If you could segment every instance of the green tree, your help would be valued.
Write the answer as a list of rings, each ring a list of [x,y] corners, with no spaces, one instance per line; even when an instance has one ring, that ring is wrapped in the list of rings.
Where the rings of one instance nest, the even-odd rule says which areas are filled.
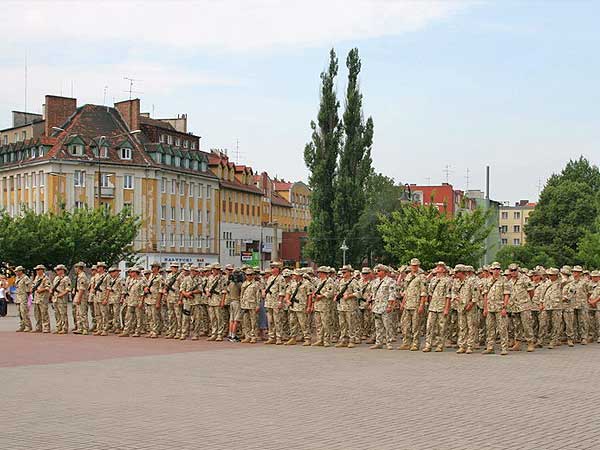
[[[359,86],[359,76],[361,69],[361,61],[358,53],[358,49],[354,48],[348,53],[346,64],[348,71],[348,81],[345,100],[345,110],[343,116],[344,141],[339,153],[337,173],[335,180],[334,218],[338,240],[336,247],[341,246],[343,239],[350,245],[347,254],[347,262],[354,264],[359,264],[363,258],[367,245],[361,234],[363,229],[357,218],[361,217],[365,209],[366,201],[365,191],[367,182],[372,170],[371,149],[373,137],[373,121],[371,117],[364,121],[362,107],[362,96]],[[340,261],[338,252],[338,262]]]
[[[485,241],[492,228],[486,225],[487,215],[483,210],[479,209],[469,213],[461,213],[455,217],[448,217],[445,213],[441,213],[434,205],[403,205],[398,211],[394,211],[390,216],[381,216],[381,222],[378,227],[383,239],[385,250],[395,257],[397,262],[406,263],[413,257],[418,257],[425,268],[432,268],[437,260],[442,260],[451,265],[460,263],[476,265],[485,251]]]
[[[543,249],[526,244],[522,246],[503,246],[498,252],[496,257],[497,261],[501,263],[503,267],[507,267],[510,263],[516,263],[523,267],[532,268],[538,265],[546,267],[551,267],[555,265],[555,262]]]
[[[312,137],[311,142],[306,145],[304,152],[305,163],[310,172],[309,179],[309,185],[312,190],[310,205],[312,220],[308,230],[310,240],[306,249],[307,255],[321,264],[334,265],[336,258],[337,247],[333,207],[335,194],[334,187],[336,172],[336,163],[341,141],[341,131],[338,111],[339,105],[335,88],[335,81],[338,71],[338,61],[333,48],[330,52],[329,66],[327,70],[321,73],[322,84],[317,122],[311,121]]]
[[[36,214],[30,210],[25,210],[22,215],[12,218],[5,213],[0,214],[0,252],[4,261],[12,265],[22,265],[29,270],[39,263],[49,268],[61,263],[70,267],[79,260],[91,265],[100,260],[113,264],[132,257],[133,253],[132,243],[140,228],[141,223],[139,217],[131,216],[126,210],[115,215],[102,208],[100,209],[79,209],[72,212],[62,210],[57,213]]]
[[[527,246],[537,247],[549,255],[557,265],[582,263],[578,249],[579,241],[592,229],[599,212],[598,203],[598,197],[600,190],[600,172],[596,166],[591,165],[587,159],[581,157],[577,160],[569,162],[560,174],[555,174],[550,177],[540,196],[538,204],[529,217],[529,222],[525,229],[527,236]]]
[[[596,218],[593,229],[585,232],[585,233],[578,243],[578,253],[577,253],[579,261],[587,267],[592,269],[596,269],[600,268],[600,218]]]

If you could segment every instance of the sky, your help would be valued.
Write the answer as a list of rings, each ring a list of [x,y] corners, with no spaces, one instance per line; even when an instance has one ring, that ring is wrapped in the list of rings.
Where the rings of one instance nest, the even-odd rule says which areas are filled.
[[[347,72],[344,61],[349,50],[357,46],[362,62],[361,82],[365,117],[372,116],[376,127],[372,152],[374,169],[402,183],[437,184],[448,181],[458,189],[485,189],[485,166],[491,166],[491,198],[501,201],[535,200],[549,175],[559,172],[568,160],[583,155],[596,164],[600,130],[600,57],[599,2],[579,0],[514,1],[320,0],[211,0],[192,2],[138,1],[102,2],[3,2],[0,26],[0,128],[11,127],[11,110],[41,111],[44,94],[75,96],[80,104],[108,104],[129,98],[127,77],[135,79],[133,96],[141,98],[142,110],[159,119],[188,113],[188,130],[202,137],[202,149],[227,149],[232,160],[286,179],[307,181],[308,173],[303,160],[303,148],[310,139],[310,121],[317,117],[321,73],[327,66],[329,49],[335,48],[341,65],[336,87],[343,112]]]

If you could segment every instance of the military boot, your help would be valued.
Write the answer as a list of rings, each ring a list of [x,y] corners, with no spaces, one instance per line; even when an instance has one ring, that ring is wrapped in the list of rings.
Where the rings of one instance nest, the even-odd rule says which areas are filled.
[[[419,344],[417,343],[413,343],[410,348],[410,351],[418,351],[419,349]]]
[[[504,356],[508,355],[508,351],[506,349],[502,349],[500,355]]]
[[[408,350],[410,349],[410,345],[408,343],[405,343],[401,344],[398,348],[398,350]]]
[[[370,345],[369,349],[381,349],[384,347],[380,344],[375,344],[371,346]]]
[[[493,348],[488,347],[481,353],[484,354],[494,354],[495,352]]]
[[[574,343],[573,340],[569,339],[567,342],[567,345],[570,347],[574,347]]]
[[[457,354],[461,354],[466,353],[466,351],[464,347],[459,347],[457,351],[456,352]]]
[[[515,341],[514,345],[510,348],[510,351],[521,351],[521,345],[520,341]]]
[[[297,341],[296,342],[296,338],[293,337],[291,338],[286,342],[285,343],[284,345],[296,345]]]
[[[353,348],[357,345],[355,343],[351,341],[351,342],[348,343],[347,348]]]
[[[348,343],[344,340],[340,340],[335,346],[336,348],[340,348],[347,347],[348,345]]]
[[[465,354],[472,354],[473,352],[472,346],[471,348],[469,345],[465,351]]]
[[[266,342],[265,340],[265,345],[271,345],[276,343],[275,339],[271,338],[269,338]]]
[[[421,350],[424,352],[431,352],[431,346],[427,345]]]
[[[306,339],[302,345],[305,346],[311,346],[311,342],[308,338],[307,341]]]
[[[323,341],[319,340],[318,341],[312,344],[311,346],[315,347],[324,346]]]
[[[535,346],[534,343],[528,343],[527,350],[527,352],[533,352],[535,350]]]
[[[251,338],[247,337],[240,342],[242,343],[250,343],[250,339]]]
[[[435,352],[444,352],[444,346],[442,345],[438,345],[435,350]]]

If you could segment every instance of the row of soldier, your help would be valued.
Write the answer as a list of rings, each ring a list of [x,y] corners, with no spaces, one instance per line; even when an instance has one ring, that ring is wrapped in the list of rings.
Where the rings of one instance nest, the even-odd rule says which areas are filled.
[[[512,263],[503,273],[499,262],[475,271],[472,266],[459,264],[451,270],[441,261],[428,273],[421,269],[417,258],[396,271],[382,264],[357,271],[346,265],[339,271],[329,267],[289,270],[276,261],[264,272],[248,267],[240,269],[216,264],[206,267],[171,265],[166,276],[158,263],[149,270],[133,267],[123,279],[120,269],[101,262],[92,267],[92,276],[87,277],[85,263],[76,264],[73,284],[64,265],[54,267],[56,275],[51,282],[43,265],[35,266],[36,276],[31,280],[21,266],[15,268],[16,302],[19,308],[20,331],[50,332],[49,305],[54,308],[57,335],[69,333],[68,300],[72,297],[74,333],[105,336],[112,333],[122,336],[196,340],[205,335],[209,341],[240,340],[246,344],[259,341],[259,312],[264,308],[268,326],[266,344],[293,345],[300,341],[306,346],[330,346],[352,348],[366,341],[374,349],[391,349],[399,334],[403,337],[399,350],[443,351],[448,347],[457,347],[457,353],[469,354],[483,346],[485,354],[494,353],[498,342],[502,356],[525,347],[531,353],[536,347],[583,344],[599,339],[600,315],[597,304],[600,299],[600,272],[588,273],[578,266],[527,271]],[[32,328],[28,305],[30,294],[36,328]]]

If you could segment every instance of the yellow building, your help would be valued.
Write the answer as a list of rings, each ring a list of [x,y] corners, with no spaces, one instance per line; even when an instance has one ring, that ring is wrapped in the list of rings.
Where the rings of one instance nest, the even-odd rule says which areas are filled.
[[[286,231],[306,231],[311,220],[310,209],[310,202],[311,190],[306,184],[300,181],[296,182],[285,181],[276,179],[274,182],[274,188],[276,193],[292,205],[291,216],[289,219],[289,229]]]
[[[151,131],[163,125],[148,124],[141,130],[139,99],[117,103],[114,108],[88,104],[77,108],[75,99],[46,96],[44,119],[45,130],[42,137],[0,146],[0,208],[12,215],[19,214],[23,206],[39,212],[55,211],[62,207],[69,209],[102,206],[118,213],[126,208],[142,218],[142,227],[134,242],[134,247],[144,264],[148,266],[155,260],[166,266],[173,261],[203,265],[218,261],[218,234],[219,224],[215,214],[217,207],[218,179],[209,171],[206,155],[198,150],[192,150],[189,141],[193,139],[195,148],[199,149],[199,138],[176,130],[168,122],[164,123],[166,133],[184,136],[188,144],[185,148],[182,140],[170,144],[153,142]]]
[[[519,246],[524,245],[526,241],[525,226],[528,222],[529,216],[537,204],[531,203],[526,200],[522,200],[513,206],[503,205],[499,207],[499,221],[500,241],[502,246],[511,245]]]

